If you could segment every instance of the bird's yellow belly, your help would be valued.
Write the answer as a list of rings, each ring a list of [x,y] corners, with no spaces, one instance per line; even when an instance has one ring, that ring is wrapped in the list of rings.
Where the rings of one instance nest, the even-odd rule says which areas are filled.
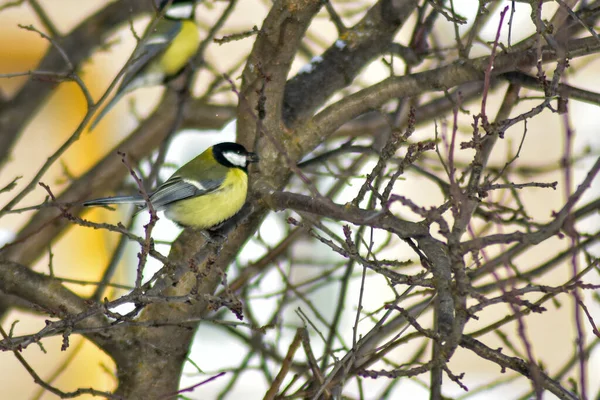
[[[200,38],[197,26],[192,21],[184,21],[181,30],[174,39],[161,58],[160,63],[161,70],[168,76],[174,75],[182,69],[198,49],[200,42]]]
[[[168,218],[183,226],[199,229],[206,229],[217,225],[233,216],[241,209],[245,202],[246,198],[248,182],[246,173],[240,170],[230,171],[230,176],[224,182],[221,189],[212,193],[187,200],[183,200],[172,204],[167,207],[165,214]]]

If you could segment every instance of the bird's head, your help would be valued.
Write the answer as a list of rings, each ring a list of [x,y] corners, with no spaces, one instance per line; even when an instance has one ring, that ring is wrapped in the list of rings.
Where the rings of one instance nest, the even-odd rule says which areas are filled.
[[[183,19],[193,19],[197,0],[160,0],[159,6],[159,10],[164,13],[165,18],[182,20]]]
[[[231,168],[239,168],[243,170],[247,170],[249,164],[254,163],[259,161],[257,154],[247,151],[244,146],[236,143],[228,142],[215,144],[212,149],[213,153],[213,157],[221,164]]]

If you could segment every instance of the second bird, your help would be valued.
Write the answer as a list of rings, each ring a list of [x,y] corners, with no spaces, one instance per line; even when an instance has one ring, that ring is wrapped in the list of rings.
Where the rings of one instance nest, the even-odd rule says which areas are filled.
[[[160,85],[179,74],[198,50],[200,43],[200,38],[197,26],[194,20],[196,0],[160,0],[159,10],[164,17],[156,23],[151,31],[146,31],[141,42],[135,50],[131,61],[124,74],[123,79],[115,95],[94,120],[90,126],[91,131],[99,122],[123,96],[139,88]]]

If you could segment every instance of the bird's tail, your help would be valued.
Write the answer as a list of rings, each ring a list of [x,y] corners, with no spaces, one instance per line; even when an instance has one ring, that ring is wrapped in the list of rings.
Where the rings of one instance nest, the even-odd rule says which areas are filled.
[[[84,202],[83,205],[86,206],[98,206],[116,204],[133,204],[137,206],[141,206],[142,207],[146,205],[144,199],[140,196],[116,196],[114,197],[109,197],[96,199]]]
[[[102,110],[95,118],[90,125],[88,131],[92,131],[103,118],[116,104],[124,95],[129,92],[126,90],[119,90],[115,95]]]

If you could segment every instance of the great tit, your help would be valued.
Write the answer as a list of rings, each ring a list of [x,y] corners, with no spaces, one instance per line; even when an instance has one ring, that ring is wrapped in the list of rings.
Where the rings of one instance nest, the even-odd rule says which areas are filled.
[[[194,21],[196,0],[161,0],[159,6],[160,13],[164,16],[154,26],[150,32],[146,31],[140,44],[134,51],[131,61],[123,75],[123,79],[115,95],[90,125],[91,131],[98,123],[123,96],[141,87],[157,86],[163,84],[180,73],[198,50],[200,43],[200,38],[197,26]]]
[[[250,163],[258,162],[258,156],[254,153],[247,151],[241,144],[226,142],[214,145],[176,171],[172,176],[149,195],[150,202],[156,211],[165,210],[165,216],[181,226],[202,230],[214,227],[235,215],[242,207],[246,200],[248,184],[247,168]],[[147,205],[142,196],[122,196],[103,198],[85,202],[83,206],[91,206],[130,203],[140,207],[139,212],[146,209]]]

